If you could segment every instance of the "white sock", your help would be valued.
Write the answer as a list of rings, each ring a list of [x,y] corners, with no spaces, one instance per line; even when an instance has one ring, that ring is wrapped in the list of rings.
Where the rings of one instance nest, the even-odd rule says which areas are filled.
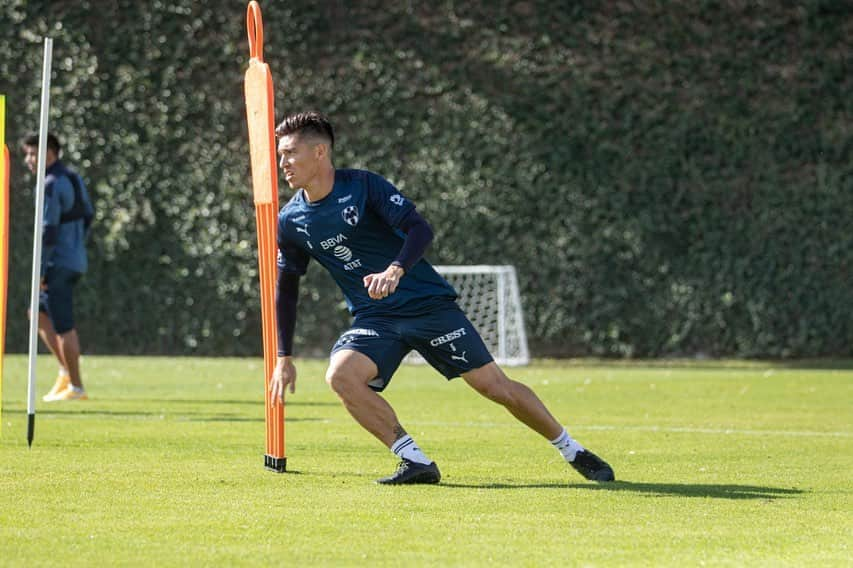
[[[81,393],[85,390],[81,387],[79,387],[72,385],[70,385],[71,390],[77,393]]]
[[[60,366],[58,371],[58,375],[62,376],[64,375],[68,375],[68,371],[62,366]]]
[[[391,448],[392,452],[402,459],[406,459],[415,462],[427,465],[433,462],[419,449],[419,448],[411,437],[407,434],[395,441]]]
[[[565,428],[564,427],[561,433],[556,439],[551,440],[551,444],[561,453],[567,462],[573,462],[578,452],[585,449],[576,441],[570,437]]]

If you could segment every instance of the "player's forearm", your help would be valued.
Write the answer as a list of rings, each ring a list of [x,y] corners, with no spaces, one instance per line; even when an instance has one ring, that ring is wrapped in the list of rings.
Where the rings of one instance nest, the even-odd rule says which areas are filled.
[[[299,284],[299,276],[279,271],[276,298],[276,307],[278,342],[278,358],[293,356],[293,342],[295,329]]]
[[[406,238],[400,252],[392,263],[402,268],[404,272],[408,272],[423,256],[426,250],[431,243],[434,235],[430,225],[414,209],[410,215],[406,218],[400,228],[406,233]]]

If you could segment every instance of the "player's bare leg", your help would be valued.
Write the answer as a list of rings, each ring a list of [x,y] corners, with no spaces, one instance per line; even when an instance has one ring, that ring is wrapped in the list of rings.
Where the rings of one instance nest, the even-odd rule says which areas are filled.
[[[504,406],[514,417],[550,441],[558,450],[570,465],[588,479],[599,481],[611,481],[615,478],[612,469],[609,465],[570,437],[565,429],[551,414],[532,389],[521,383],[509,379],[498,365],[493,362],[476,369],[462,374],[465,381],[481,395]]]
[[[70,384],[63,390],[57,393],[51,400],[56,401],[87,400],[88,396],[83,387],[79,366],[80,349],[78,336],[75,328],[61,333],[57,333],[57,342],[62,359],[65,363]]]
[[[61,349],[63,359],[70,378],[71,384],[78,388],[82,388],[82,380],[79,367],[80,348],[78,335],[75,328],[58,335],[58,343]]]
[[[38,332],[41,339],[59,363],[60,368],[53,386],[49,392],[43,398],[44,401],[49,402],[56,400],[57,395],[67,389],[70,383],[70,378],[59,341],[51,320],[46,313],[40,311],[38,314]]]
[[[347,410],[359,424],[383,443],[402,460],[398,471],[391,476],[377,481],[384,484],[436,483],[440,480],[440,474],[436,465],[426,457],[400,424],[394,411],[388,402],[368,386],[369,381],[377,376],[378,370],[374,362],[368,357],[356,351],[344,349],[336,352],[332,357],[326,375],[326,381],[341,400]]]
[[[46,313],[40,311],[38,315],[38,329],[39,335],[44,343],[60,364],[62,368],[67,370],[67,365],[62,355],[62,351],[59,342],[58,336],[55,331],[52,322]]]
[[[390,405],[366,384],[377,375],[377,367],[369,357],[352,350],[339,350],[332,357],[326,375],[326,381],[341,400],[347,410],[360,425],[390,448],[398,436],[396,431],[400,426],[395,413]]]
[[[562,426],[551,414],[533,391],[524,384],[509,379],[498,365],[493,362],[463,374],[464,380],[480,394],[485,397],[504,406],[513,416],[544,437],[551,441],[562,432]]]

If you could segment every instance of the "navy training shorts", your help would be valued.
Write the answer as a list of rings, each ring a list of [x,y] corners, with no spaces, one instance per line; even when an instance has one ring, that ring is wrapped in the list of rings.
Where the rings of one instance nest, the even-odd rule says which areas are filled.
[[[351,328],[341,335],[332,349],[332,354],[345,349],[354,350],[367,356],[377,365],[379,375],[367,384],[374,390],[380,392],[385,389],[405,356],[413,349],[419,352],[428,363],[449,380],[469,371],[479,368],[493,361],[492,357],[478,332],[455,302],[449,302],[425,315],[410,317],[380,317],[370,316],[356,317]]]
[[[47,269],[45,276],[46,290],[42,290],[40,294],[39,311],[46,313],[51,320],[56,333],[62,334],[72,330],[75,326],[73,314],[73,288],[83,274],[66,268],[53,266]]]

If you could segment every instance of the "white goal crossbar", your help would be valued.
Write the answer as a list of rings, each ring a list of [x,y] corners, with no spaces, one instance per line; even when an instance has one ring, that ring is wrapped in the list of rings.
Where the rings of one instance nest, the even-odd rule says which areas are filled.
[[[529,353],[523,318],[518,282],[514,265],[461,265],[455,266],[439,265],[434,267],[456,290],[459,296],[457,302],[478,331],[495,360],[499,365],[514,366],[529,364]],[[424,363],[423,359],[414,351],[405,360],[409,363]]]

